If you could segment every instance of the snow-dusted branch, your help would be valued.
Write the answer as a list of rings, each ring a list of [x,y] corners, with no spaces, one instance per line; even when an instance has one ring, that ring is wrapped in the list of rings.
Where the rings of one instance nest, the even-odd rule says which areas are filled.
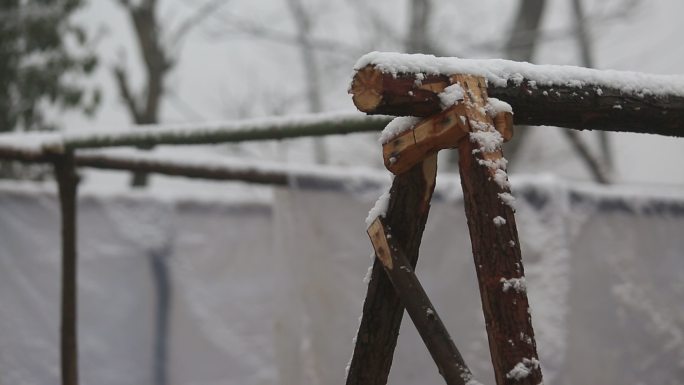
[[[10,134],[0,135],[0,159],[11,159],[27,161],[44,161],[52,154],[57,154],[78,149],[126,146],[147,146],[169,144],[185,145],[190,144],[212,144],[249,141],[276,140],[301,137],[335,135],[363,132],[380,132],[391,119],[385,116],[368,116],[355,112],[334,112],[332,113],[308,114],[234,121],[195,124],[155,125],[134,126],[123,130],[91,130],[79,132]]]
[[[78,134],[68,133],[63,136],[63,146],[65,150],[122,146],[138,146],[168,144],[212,144],[219,143],[283,139],[310,136],[321,136],[365,132],[380,131],[390,119],[386,117],[370,118],[358,113],[325,113],[321,114],[295,115],[282,118],[268,118],[194,125],[186,124],[162,126],[142,126],[124,131],[90,131]]]
[[[449,77],[455,74],[465,74],[481,76],[487,79],[489,96],[506,101],[513,107],[515,124],[547,125],[578,129],[647,133],[684,137],[684,77],[652,75],[630,72],[598,70],[568,66],[535,65],[504,60],[472,60],[452,58],[438,58],[433,56],[374,52],[363,56],[356,64],[356,73],[351,89],[355,105],[362,111],[373,114],[429,116],[441,111],[438,94],[451,83]]]

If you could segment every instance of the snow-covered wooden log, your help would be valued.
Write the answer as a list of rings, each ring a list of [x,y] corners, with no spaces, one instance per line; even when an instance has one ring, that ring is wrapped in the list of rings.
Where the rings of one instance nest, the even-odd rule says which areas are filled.
[[[402,304],[384,270],[382,263],[376,258],[373,267],[364,303],[362,316],[356,338],[356,343],[349,367],[346,381],[346,385],[386,385],[404,311]],[[430,208],[430,203],[434,189],[437,166],[437,157],[435,153],[408,171],[394,178],[391,189],[384,222],[391,228],[398,245],[404,252],[413,269],[416,265],[420,244]]]
[[[30,162],[40,162],[51,161],[53,155],[79,149],[129,146],[148,147],[159,145],[179,145],[232,143],[248,141],[278,140],[294,138],[348,134],[353,133],[381,131],[392,118],[384,116],[371,117],[355,112],[332,112],[328,113],[311,114],[264,118],[236,121],[205,123],[138,126],[115,130],[90,130],[77,132],[69,131],[62,133],[29,133],[0,135],[0,159],[9,159]]]
[[[469,108],[467,118],[470,130],[469,137],[459,142],[459,169],[464,196],[464,203],[477,275],[492,361],[497,385],[536,385],[542,382],[542,374],[539,364],[524,278],[524,272],[513,206],[514,202],[505,170],[506,164],[501,148],[503,137],[494,127],[494,122],[482,109]],[[485,106],[487,99],[486,83],[482,77],[454,76],[454,81],[461,85],[465,91],[462,103],[477,106]]]
[[[362,132],[378,132],[391,119],[381,116],[374,120],[357,113],[337,112],[335,113],[326,113],[264,118],[236,121],[201,124],[185,124],[161,126],[142,126],[122,131],[110,131],[95,130],[79,133],[65,133],[63,141],[63,149],[68,150],[83,148],[94,148],[124,146],[150,146],[166,144],[184,145],[195,144],[237,143],[246,141],[279,140],[292,138],[337,135]]]
[[[396,239],[388,229],[382,217],[377,217],[371,224],[367,230],[377,257],[381,262],[386,272],[402,302],[444,379],[448,385],[465,385],[472,382],[473,375],[465,363],[459,351],[454,343],[422,286],[408,260],[396,243]]]
[[[451,58],[440,58],[429,55],[373,52],[362,57],[355,66],[356,73],[350,88],[354,103],[358,109],[369,114],[382,114],[398,116],[431,116],[443,110],[439,94],[452,83],[451,76],[455,74],[482,76],[487,80],[487,90],[490,97],[501,99],[513,106],[515,124],[556,126],[582,130],[586,129],[657,134],[684,138],[684,76],[667,76],[618,71],[590,69],[570,66],[537,65],[501,60],[474,60]]]

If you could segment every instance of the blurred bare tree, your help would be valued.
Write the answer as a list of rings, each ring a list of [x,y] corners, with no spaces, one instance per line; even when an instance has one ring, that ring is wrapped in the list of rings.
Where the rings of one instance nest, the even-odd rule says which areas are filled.
[[[226,4],[229,0],[208,0],[195,9],[194,13],[173,28],[161,24],[158,16],[159,5],[157,0],[117,0],[119,4],[128,15],[131,21],[145,75],[145,82],[137,92],[130,83],[128,70],[125,63],[121,62],[114,66],[113,71],[120,96],[135,124],[151,124],[160,122],[160,110],[163,99],[172,93],[165,87],[165,81],[178,61],[182,50],[183,43],[189,32],[215,11]],[[172,300],[172,285],[170,280],[168,263],[171,248],[166,245],[158,249],[150,250],[147,256],[149,260],[156,294],[153,383],[157,385],[166,385],[168,381],[167,373],[170,313]],[[139,172],[134,174],[130,184],[135,188],[145,187],[148,182],[148,174]]]
[[[83,6],[83,0],[51,0],[47,1],[29,0],[3,0],[0,4],[0,131],[39,131],[56,129],[58,125],[54,117],[46,118],[53,113],[62,110],[76,110],[92,116],[100,101],[100,89],[85,85],[84,78],[92,74],[97,65],[97,58],[94,53],[94,40],[89,37],[85,28],[73,21],[73,14]],[[36,178],[44,174],[41,168],[21,166],[3,161],[0,165],[0,177]]]
[[[205,2],[181,23],[173,28],[161,24],[158,17],[159,5],[157,0],[142,0],[138,1],[124,0],[117,1],[126,12],[131,20],[137,44],[145,75],[145,82],[139,90],[134,90],[129,80],[129,71],[123,61],[117,64],[113,69],[119,93],[134,123],[139,124],[148,124],[159,123],[160,110],[163,99],[169,95],[169,91],[165,86],[165,80],[176,64],[181,53],[183,43],[189,32],[215,11],[226,4],[229,0],[210,0]],[[143,173],[135,173],[131,182],[132,187],[144,187],[147,183],[147,175]],[[165,34],[166,29],[171,32]]]

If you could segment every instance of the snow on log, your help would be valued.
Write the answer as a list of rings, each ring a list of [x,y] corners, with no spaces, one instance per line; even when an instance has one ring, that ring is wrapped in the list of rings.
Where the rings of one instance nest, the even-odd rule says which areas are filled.
[[[376,119],[368,119],[363,115],[352,112],[335,112],[331,113],[307,114],[223,122],[195,124],[184,124],[160,126],[142,126],[122,131],[113,131],[91,130],[80,133],[69,132],[64,135],[64,149],[151,145],[168,144],[206,144],[266,140],[276,140],[300,137],[336,135],[360,132],[379,132],[391,119],[387,117],[380,117]]]
[[[76,149],[127,146],[152,146],[166,144],[178,145],[231,143],[247,141],[274,140],[302,137],[337,135],[361,132],[380,132],[392,118],[384,116],[371,117],[355,112],[332,112],[326,113],[297,115],[222,122],[160,125],[145,125],[116,130],[97,130],[69,131],[62,133],[29,133],[0,135],[0,159],[12,159],[26,161],[46,161],[50,154],[57,154]]]
[[[457,74],[481,76],[487,80],[488,96],[507,102],[516,113],[513,117],[515,124],[532,125],[549,125],[577,129],[593,129],[609,131],[648,133],[670,136],[684,137],[684,76],[670,76],[608,70],[598,70],[571,66],[539,65],[502,60],[477,60],[435,57],[431,55],[387,53],[374,52],[363,56],[355,66],[356,73],[349,90],[358,109],[369,114],[428,117],[442,110],[439,94],[453,83],[451,76]]]

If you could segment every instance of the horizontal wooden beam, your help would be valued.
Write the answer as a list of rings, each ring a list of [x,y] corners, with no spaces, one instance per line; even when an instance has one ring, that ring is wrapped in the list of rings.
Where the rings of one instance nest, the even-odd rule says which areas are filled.
[[[292,176],[285,172],[274,170],[259,170],[247,167],[219,167],[179,162],[173,162],[162,159],[136,159],[123,156],[113,156],[105,154],[83,154],[75,157],[76,165],[80,167],[114,170],[131,171],[199,179],[234,181],[240,181],[250,183],[287,186]]]
[[[85,152],[75,156],[75,163],[80,168],[90,168],[139,172],[197,179],[243,182],[247,183],[282,186],[293,184],[304,187],[311,186],[321,189],[362,188],[379,188],[386,185],[388,181],[387,174],[379,170],[355,170],[343,167],[299,165],[293,164],[284,165],[279,163],[212,156],[200,157],[196,155],[186,159],[174,153],[119,149],[121,150],[96,150]]]
[[[128,146],[181,145],[235,143],[250,141],[279,140],[306,137],[312,137],[381,131],[392,118],[386,117],[370,118],[357,113],[331,113],[329,114],[313,114],[307,115],[228,122],[224,124],[207,124],[159,127],[142,127],[121,132],[100,133],[96,130],[78,135],[68,134],[64,136],[63,145],[64,150]]]
[[[235,143],[249,141],[277,140],[381,131],[393,118],[385,116],[369,116],[355,112],[333,112],[325,113],[275,117],[223,122],[162,125],[148,125],[131,127],[121,130],[91,130],[79,132],[69,132],[5,134],[0,135],[0,159],[27,162],[53,162],[54,156],[68,151],[92,148],[121,147],[127,146],[140,147],[152,147],[158,145],[182,145]]]
[[[489,96],[510,103],[514,112],[514,123],[520,125],[548,125],[583,130],[596,130],[658,134],[684,138],[684,97],[677,94],[627,92],[623,89],[588,84],[582,85],[581,81],[560,84],[544,85],[532,79],[513,77],[505,81],[489,82],[487,90]],[[357,70],[350,88],[354,103],[359,110],[371,114],[428,117],[443,110],[439,95],[452,82],[447,74],[432,75],[419,72],[384,72],[372,64]]]

